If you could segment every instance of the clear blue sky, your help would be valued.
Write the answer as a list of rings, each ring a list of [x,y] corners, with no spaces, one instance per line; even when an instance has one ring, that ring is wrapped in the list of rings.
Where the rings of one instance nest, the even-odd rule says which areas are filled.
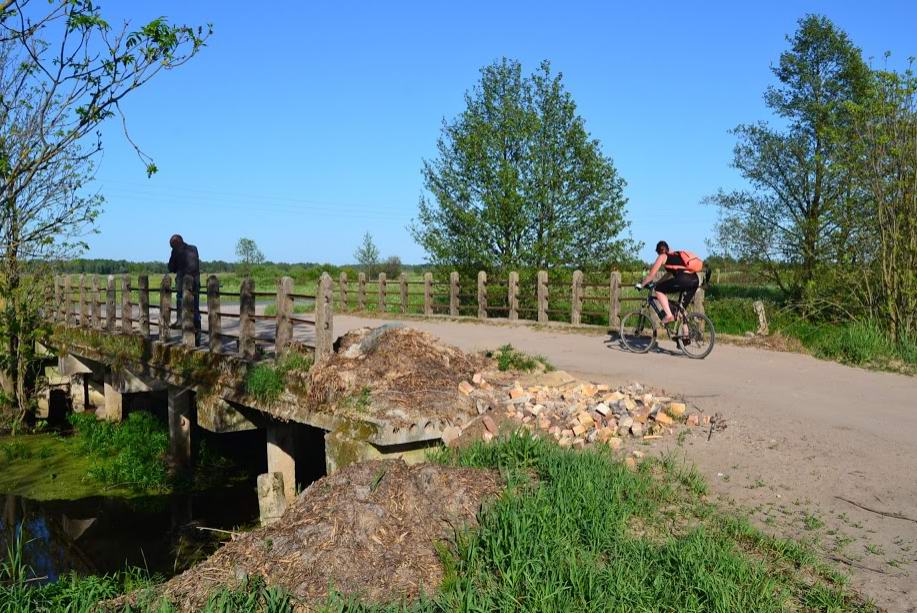
[[[773,78],[771,70],[800,16],[811,11],[829,16],[877,63],[888,49],[898,67],[917,52],[917,2],[665,2],[661,3],[507,2],[200,2],[115,3],[101,3],[113,22],[126,17],[137,23],[162,14],[179,23],[214,23],[214,35],[208,47],[189,64],[154,81],[124,104],[132,137],[154,158],[161,171],[150,180],[115,124],[105,127],[105,154],[98,172],[99,187],[108,200],[87,256],[145,260],[168,259],[168,236],[177,231],[199,247],[203,259],[234,259],[234,244],[241,235],[256,240],[269,260],[349,262],[364,232],[371,231],[383,255],[397,255],[410,264],[424,261],[424,254],[407,232],[422,189],[421,160],[432,155],[442,120],[462,111],[464,93],[477,82],[479,68],[504,56],[519,59],[528,73],[544,58],[563,74],[588,127],[626,180],[633,237],[646,243],[644,258],[658,239],[702,253],[717,213],[700,203],[705,195],[742,184],[729,165],[734,138],[727,132],[739,123],[768,119],[761,95]]]

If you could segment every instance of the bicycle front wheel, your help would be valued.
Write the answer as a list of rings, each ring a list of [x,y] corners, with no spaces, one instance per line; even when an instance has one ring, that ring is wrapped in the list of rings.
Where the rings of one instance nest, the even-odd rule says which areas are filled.
[[[712,321],[704,314],[693,312],[685,315],[684,322],[688,329],[688,337],[678,336],[676,341],[679,348],[684,354],[693,359],[704,359],[712,350],[715,343],[715,330]]]
[[[651,350],[656,344],[656,336],[657,332],[652,320],[647,313],[640,311],[634,311],[624,316],[621,322],[620,337],[621,341],[625,348],[632,352],[639,353],[645,353]]]

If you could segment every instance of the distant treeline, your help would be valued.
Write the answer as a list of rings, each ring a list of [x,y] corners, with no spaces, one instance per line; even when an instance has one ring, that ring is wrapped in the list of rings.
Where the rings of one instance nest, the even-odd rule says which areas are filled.
[[[84,259],[80,258],[57,263],[55,268],[65,274],[105,274],[140,273],[163,274],[167,272],[167,261],[135,261],[108,259]],[[361,270],[360,265],[354,264],[341,266],[324,263],[310,262],[299,263],[265,262],[247,268],[255,270],[268,270],[286,274],[297,271],[321,269],[331,272],[343,270]],[[203,260],[201,264],[201,273],[240,273],[248,270],[244,264],[219,260]],[[400,269],[406,272],[428,268],[423,265],[413,265],[401,264]]]

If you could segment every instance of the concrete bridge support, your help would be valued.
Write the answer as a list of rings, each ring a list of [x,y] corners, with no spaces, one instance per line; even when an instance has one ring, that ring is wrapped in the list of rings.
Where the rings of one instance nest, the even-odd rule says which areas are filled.
[[[169,385],[168,392],[168,416],[170,440],[170,452],[173,461],[178,468],[186,468],[190,466],[192,461],[191,428],[193,392],[189,389]]]
[[[276,422],[269,424],[266,429],[267,453],[267,474],[278,473],[282,475],[284,495],[287,501],[291,502],[295,499],[296,491],[296,464],[295,433],[293,424]]]
[[[104,417],[107,421],[120,422],[123,420],[124,408],[124,402],[123,395],[118,388],[118,384],[112,372],[108,370],[104,377]]]

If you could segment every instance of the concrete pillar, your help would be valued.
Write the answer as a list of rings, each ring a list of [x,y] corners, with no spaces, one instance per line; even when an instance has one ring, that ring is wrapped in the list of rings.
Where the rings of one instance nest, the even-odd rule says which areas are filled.
[[[540,323],[546,323],[548,320],[548,275],[547,271],[540,270],[537,274],[537,321]]]
[[[87,282],[84,274],[79,274],[79,325],[85,328],[89,328],[89,306],[87,292]]]
[[[285,276],[279,280],[277,289],[276,300],[276,316],[275,347],[278,355],[282,353],[292,341],[293,337],[293,326],[291,318],[294,311],[292,294],[293,290],[293,278]]]
[[[168,416],[170,439],[170,454],[175,465],[180,468],[190,467],[192,457],[191,450],[191,406],[193,393],[190,389],[173,386],[168,387]]]
[[[571,294],[571,323],[575,325],[581,325],[581,320],[583,293],[583,273],[579,270],[573,271]]]
[[[333,332],[333,298],[332,279],[327,273],[323,273],[320,279],[316,297],[315,326],[316,330],[315,351],[315,360],[319,361],[331,355],[333,351],[334,337]]]
[[[145,338],[149,338],[150,334],[150,315],[149,292],[149,280],[148,275],[143,274],[138,276],[139,312],[139,323],[141,335]]]
[[[450,273],[450,277],[449,300],[450,316],[455,317],[459,316],[459,274],[456,270]]]
[[[508,319],[512,321],[518,320],[518,310],[519,304],[518,300],[519,294],[519,275],[517,271],[510,271],[508,277]]]
[[[211,352],[219,352],[222,348],[222,339],[220,307],[220,280],[214,275],[209,275],[207,283],[208,334],[209,338],[209,347]]]
[[[383,313],[386,311],[386,298],[387,282],[386,273],[383,272],[378,274],[378,312]]]
[[[366,311],[366,275],[363,271],[358,274],[358,311]]]
[[[86,375],[82,374],[75,374],[70,376],[69,387],[70,397],[72,410],[76,413],[83,413],[89,405],[88,393]]]
[[[121,327],[122,333],[133,333],[133,310],[132,295],[131,278],[129,274],[122,275],[122,296]]]
[[[113,374],[110,371],[105,373],[104,382],[104,398],[105,402],[104,413],[104,418],[109,421],[117,422],[121,422],[123,418],[123,396],[118,390]]]
[[[429,316],[433,314],[432,295],[432,287],[433,275],[429,271],[424,274],[424,315]]]
[[[93,275],[91,279],[91,304],[93,328],[100,331],[104,326],[102,318],[102,313],[100,297],[100,288],[98,276]]]
[[[399,282],[400,286],[400,303],[401,313],[403,314],[407,313],[408,307],[408,289],[407,274],[402,272],[400,276]]]
[[[620,326],[620,303],[621,281],[621,273],[617,271],[612,271],[610,278],[609,311],[609,327],[616,329]]]
[[[348,308],[348,284],[346,272],[341,272],[339,276],[339,302],[341,311],[347,312]]]
[[[198,335],[196,327],[196,319],[199,315],[195,307],[198,296],[196,296],[195,279],[193,275],[185,275],[183,278],[183,287],[178,289],[182,292],[181,324],[182,328],[182,344],[187,347],[196,347],[198,343]]]
[[[280,519],[287,508],[288,504],[284,489],[284,478],[282,473],[276,472],[269,472],[257,476],[257,488],[259,507],[259,518],[262,526],[270,525]]]
[[[106,307],[106,329],[109,334],[114,334],[116,329],[116,321],[117,317],[116,310],[116,292],[115,279],[114,275],[108,275],[107,280]]]
[[[268,473],[278,473],[282,474],[284,496],[289,503],[295,499],[296,476],[295,455],[295,435],[292,424],[282,423],[271,423],[266,429]]]
[[[171,326],[171,297],[172,293],[171,286],[171,275],[165,274],[161,280],[160,289],[160,305],[158,322],[159,334],[159,342],[168,342],[171,337],[170,324]]]
[[[247,278],[242,281],[240,289],[240,315],[239,350],[240,357],[245,360],[252,361],[257,358],[257,347],[255,341],[255,306],[254,283],[251,278]]]
[[[485,271],[479,271],[477,278],[477,294],[478,312],[477,314],[479,319],[487,319],[487,295],[486,291],[487,275]]]

